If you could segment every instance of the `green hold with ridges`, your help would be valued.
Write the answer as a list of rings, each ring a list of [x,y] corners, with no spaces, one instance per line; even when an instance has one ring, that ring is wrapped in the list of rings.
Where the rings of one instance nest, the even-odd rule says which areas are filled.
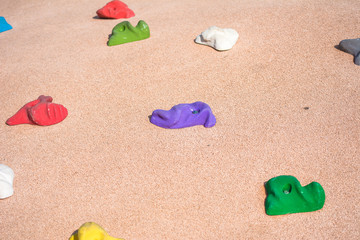
[[[265,201],[265,206],[266,214],[271,215],[280,215],[292,213],[309,212],[318,210],[322,208],[324,204],[325,200],[325,194],[324,190],[320,184],[316,182],[313,182],[303,187],[296,178],[292,176],[282,175],[271,179],[265,184],[265,188],[268,195]]]
[[[124,21],[118,24],[113,28],[111,37],[110,38],[108,42],[108,46],[112,46],[130,42],[137,41],[149,38],[150,36],[150,31],[149,27],[144,20],[140,20],[136,26],[137,27],[133,27],[129,21]]]

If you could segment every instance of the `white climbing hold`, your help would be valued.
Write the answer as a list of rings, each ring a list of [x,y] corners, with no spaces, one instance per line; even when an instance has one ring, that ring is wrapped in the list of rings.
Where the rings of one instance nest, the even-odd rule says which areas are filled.
[[[228,28],[224,28],[224,29],[214,26],[212,26],[206,30],[196,37],[195,42],[201,44],[210,46],[217,50],[222,51],[228,50],[232,48],[235,44],[238,39],[239,35],[234,29]]]
[[[14,174],[13,170],[9,167],[3,164],[0,164],[0,199],[3,199],[9,197],[13,195],[13,182]]]

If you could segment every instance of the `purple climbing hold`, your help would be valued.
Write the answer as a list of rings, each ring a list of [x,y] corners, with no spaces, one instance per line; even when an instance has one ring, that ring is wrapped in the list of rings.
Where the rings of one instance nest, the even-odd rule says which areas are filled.
[[[154,111],[151,116],[150,122],[160,127],[165,128],[173,129],[189,127],[197,125],[204,125],[204,127],[211,127],[215,125],[216,119],[212,112],[211,107],[207,104],[200,101],[189,104],[181,104],[174,106],[169,110],[162,110],[158,109]]]

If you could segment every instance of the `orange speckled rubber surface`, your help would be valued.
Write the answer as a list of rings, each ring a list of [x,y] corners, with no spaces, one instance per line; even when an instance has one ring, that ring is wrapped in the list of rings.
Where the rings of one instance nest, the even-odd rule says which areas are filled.
[[[133,25],[143,18],[151,29],[151,37],[145,40],[112,47],[106,45],[111,30],[121,20],[103,20],[95,18],[97,10],[109,1],[103,0],[84,1],[0,0],[0,13],[14,29],[0,33],[0,161],[15,172],[13,196],[0,201],[0,239],[67,240],[82,223],[91,221],[101,225],[110,235],[128,240],[299,239],[359,239],[360,161],[360,67],[354,64],[352,56],[333,47],[344,39],[359,38],[359,0],[224,0],[218,1],[206,0],[129,0],[125,2],[137,15],[129,20]],[[271,217],[266,215],[264,182],[278,175],[293,175],[304,185],[314,181],[321,183],[327,196],[324,207],[320,211]],[[212,128],[197,127],[169,130],[150,124],[148,116],[156,109],[169,109],[176,104],[203,101],[211,106],[218,123]],[[28,101],[42,95],[49,95],[68,109],[69,114],[63,122],[47,127],[30,125],[6,126],[5,121]],[[211,25],[235,29],[239,34],[239,40],[230,51],[222,52],[194,43],[195,37]]]

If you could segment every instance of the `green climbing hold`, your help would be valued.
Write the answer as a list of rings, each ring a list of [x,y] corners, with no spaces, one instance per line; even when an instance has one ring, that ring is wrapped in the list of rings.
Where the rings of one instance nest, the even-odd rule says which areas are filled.
[[[312,182],[306,186],[302,187],[298,180],[292,176],[282,175],[271,179],[265,184],[265,188],[267,193],[267,197],[265,201],[265,206],[266,214],[271,215],[280,215],[292,213],[309,212],[318,210],[322,208],[324,204],[325,200],[325,194],[324,190],[320,184],[316,182]]]
[[[130,42],[142,40],[150,37],[150,33],[149,26],[142,20],[140,20],[136,26],[137,27],[133,27],[129,21],[124,21],[118,24],[113,28],[111,37],[110,38],[108,42],[108,46],[112,46]]]

